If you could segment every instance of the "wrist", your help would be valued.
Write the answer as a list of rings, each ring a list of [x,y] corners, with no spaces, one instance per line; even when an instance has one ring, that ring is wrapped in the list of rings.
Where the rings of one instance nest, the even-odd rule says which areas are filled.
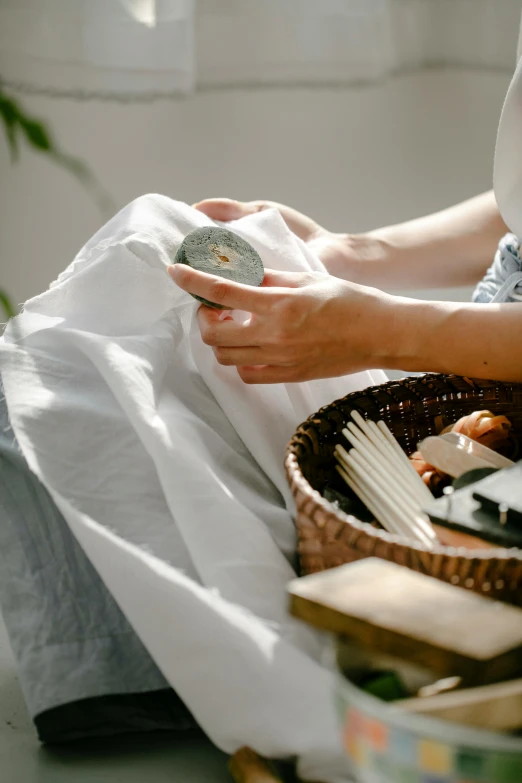
[[[401,370],[407,372],[450,372],[449,367],[445,361],[449,348],[444,342],[448,334],[448,325],[454,310],[458,309],[457,303],[423,301],[399,296],[386,296],[388,309],[384,338],[385,354],[383,358],[383,369]]]
[[[379,286],[379,271],[388,261],[390,250],[385,240],[370,233],[355,234],[327,232],[314,240],[314,249],[318,254],[329,273],[333,276],[363,285]]]

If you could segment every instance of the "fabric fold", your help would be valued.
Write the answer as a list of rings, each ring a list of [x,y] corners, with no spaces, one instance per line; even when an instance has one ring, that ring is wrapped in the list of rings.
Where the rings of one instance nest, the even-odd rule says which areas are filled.
[[[294,576],[295,540],[291,498],[282,467],[285,444],[302,420],[329,401],[386,379],[380,370],[303,384],[256,387],[243,385],[234,368],[218,366],[210,348],[201,341],[195,317],[197,305],[164,273],[184,235],[193,228],[213,222],[196,210],[162,196],[149,195],[132,202],[95,235],[48,291],[26,303],[23,313],[10,323],[0,344],[0,365],[12,427],[30,468],[49,491],[80,544],[164,676],[214,742],[229,753],[246,743],[267,756],[302,756],[302,764],[314,769],[319,758],[338,764],[341,756],[334,711],[332,674],[321,664],[322,637],[287,616],[286,584]],[[317,258],[290,232],[277,212],[269,210],[228,225],[258,249],[266,268],[296,271],[325,271]],[[335,772],[324,769],[324,781],[341,780]]]

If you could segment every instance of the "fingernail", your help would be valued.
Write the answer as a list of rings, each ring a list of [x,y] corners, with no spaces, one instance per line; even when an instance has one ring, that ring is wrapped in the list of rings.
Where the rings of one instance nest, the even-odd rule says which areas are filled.
[[[177,264],[167,267],[167,272],[171,278],[171,279],[176,280],[178,275],[179,270],[178,268],[178,264]]]

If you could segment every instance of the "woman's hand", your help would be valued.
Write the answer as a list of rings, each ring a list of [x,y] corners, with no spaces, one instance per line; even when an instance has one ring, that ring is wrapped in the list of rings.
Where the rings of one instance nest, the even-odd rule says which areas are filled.
[[[270,383],[295,382],[342,375],[366,369],[389,365],[388,346],[393,345],[392,312],[393,298],[375,290],[351,284],[321,273],[283,273],[266,270],[263,287],[256,288],[229,281],[191,269],[188,265],[178,264],[168,268],[170,276],[184,290],[232,310],[241,310],[252,314],[244,324],[222,315],[224,311],[205,306],[199,307],[198,318],[203,341],[212,347],[219,364],[237,366],[240,377],[247,383]]]
[[[368,257],[380,254],[382,251],[378,242],[362,235],[337,234],[327,230],[312,219],[292,208],[272,201],[263,201],[241,202],[229,199],[222,198],[218,199],[207,199],[193,206],[214,220],[225,222],[238,219],[254,213],[273,208],[277,209],[291,231],[306,243],[322,262],[330,274],[342,278],[361,282],[364,278],[364,262]]]

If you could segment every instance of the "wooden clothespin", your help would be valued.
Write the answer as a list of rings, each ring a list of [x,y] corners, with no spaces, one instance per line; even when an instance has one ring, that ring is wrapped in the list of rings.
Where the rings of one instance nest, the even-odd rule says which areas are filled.
[[[229,770],[236,783],[283,783],[282,779],[277,775],[269,763],[248,747],[243,747],[232,756],[229,763]]]

